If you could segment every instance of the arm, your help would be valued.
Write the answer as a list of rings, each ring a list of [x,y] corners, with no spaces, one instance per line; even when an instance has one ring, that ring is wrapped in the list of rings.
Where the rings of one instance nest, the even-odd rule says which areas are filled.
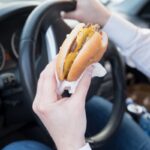
[[[77,9],[74,11],[69,13],[65,13],[63,17],[68,18],[76,19],[83,22],[88,23],[95,23],[100,24],[108,35],[111,40],[118,46],[121,48],[121,53],[125,56],[126,60],[126,61],[131,67],[135,67],[149,77],[150,77],[150,30],[146,29],[142,29],[135,26],[122,18],[117,16],[113,14],[101,4],[99,0],[85,0],[77,0]]]
[[[139,70],[149,77],[150,77],[150,30],[148,29],[143,29],[139,28],[127,21],[118,16],[113,14],[111,16],[106,24],[103,29],[107,33],[109,37],[115,44],[121,48],[121,52],[125,57],[127,64],[138,69]]]

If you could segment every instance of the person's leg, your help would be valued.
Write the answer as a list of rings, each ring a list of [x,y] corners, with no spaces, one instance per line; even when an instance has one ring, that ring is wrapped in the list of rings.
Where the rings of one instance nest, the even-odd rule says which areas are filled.
[[[8,145],[1,150],[52,150],[50,148],[43,144],[35,141],[17,141],[19,142],[15,142]]]
[[[120,127],[112,139],[110,139],[108,143],[101,149],[106,150],[149,150],[150,148],[150,139],[136,123],[128,114],[125,114],[122,123]],[[87,116],[87,136],[90,136],[95,134],[101,130],[105,125],[106,124],[111,112],[112,106],[108,101],[103,99],[99,97],[93,97],[92,100],[89,101],[86,106]]]

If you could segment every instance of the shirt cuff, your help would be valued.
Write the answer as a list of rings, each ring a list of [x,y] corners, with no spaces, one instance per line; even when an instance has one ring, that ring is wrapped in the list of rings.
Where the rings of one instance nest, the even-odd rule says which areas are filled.
[[[118,15],[113,13],[109,19],[106,24],[103,28],[103,32],[104,30],[108,35],[109,38],[122,49],[126,49],[126,48],[135,37],[136,37],[137,31],[138,28],[134,25],[122,18]]]
[[[84,147],[83,147],[78,150],[92,150],[88,142]]]

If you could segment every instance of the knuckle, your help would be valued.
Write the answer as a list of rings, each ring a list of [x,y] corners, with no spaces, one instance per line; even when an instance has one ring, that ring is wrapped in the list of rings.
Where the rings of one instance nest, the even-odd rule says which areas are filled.
[[[38,105],[33,103],[32,107],[35,113],[36,113],[40,115],[46,115],[48,111],[47,106],[45,104],[41,104],[39,103]]]
[[[42,71],[40,74],[40,79],[43,80],[45,79],[46,75],[45,71]]]
[[[44,76],[44,72],[43,70],[40,74],[40,78],[42,78]]]
[[[53,61],[51,61],[47,66],[48,69],[52,68],[54,64],[53,65]]]
[[[42,104],[37,106],[37,111],[41,114],[45,114],[46,112],[45,106]]]
[[[55,65],[54,64],[52,60],[45,68],[45,70],[52,70],[53,69]]]
[[[35,102],[34,101],[32,105],[32,109],[36,114],[37,110],[37,106]]]

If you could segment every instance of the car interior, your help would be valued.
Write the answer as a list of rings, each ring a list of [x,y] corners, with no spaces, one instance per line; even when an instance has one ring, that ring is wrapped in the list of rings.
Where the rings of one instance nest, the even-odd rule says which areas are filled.
[[[42,142],[54,148],[56,148],[51,138],[41,123],[32,111],[32,103],[35,95],[37,80],[42,70],[50,60],[52,60],[58,52],[61,44],[66,36],[70,31],[79,22],[76,20],[63,19],[59,16],[61,11],[70,11],[75,9],[75,2],[55,2],[55,0],[0,0],[0,147],[1,149],[9,143],[20,140],[34,140]],[[149,120],[148,125],[150,125],[150,79],[136,69],[130,67],[126,64],[123,56],[119,53],[120,49],[111,41],[109,41],[108,50],[101,62],[107,71],[106,77],[93,79],[87,96],[87,100],[94,95],[100,96],[105,98],[112,102],[114,105],[110,119],[103,130],[95,136],[89,138],[89,142],[95,145],[107,140],[109,138],[114,134],[120,124],[124,113],[128,112],[138,124],[140,126],[139,118],[142,116],[143,112],[148,114],[146,119]],[[117,13],[137,26],[144,28],[150,28],[150,0],[101,0],[102,3],[112,11]],[[148,132],[147,129],[143,128],[143,132]]]

